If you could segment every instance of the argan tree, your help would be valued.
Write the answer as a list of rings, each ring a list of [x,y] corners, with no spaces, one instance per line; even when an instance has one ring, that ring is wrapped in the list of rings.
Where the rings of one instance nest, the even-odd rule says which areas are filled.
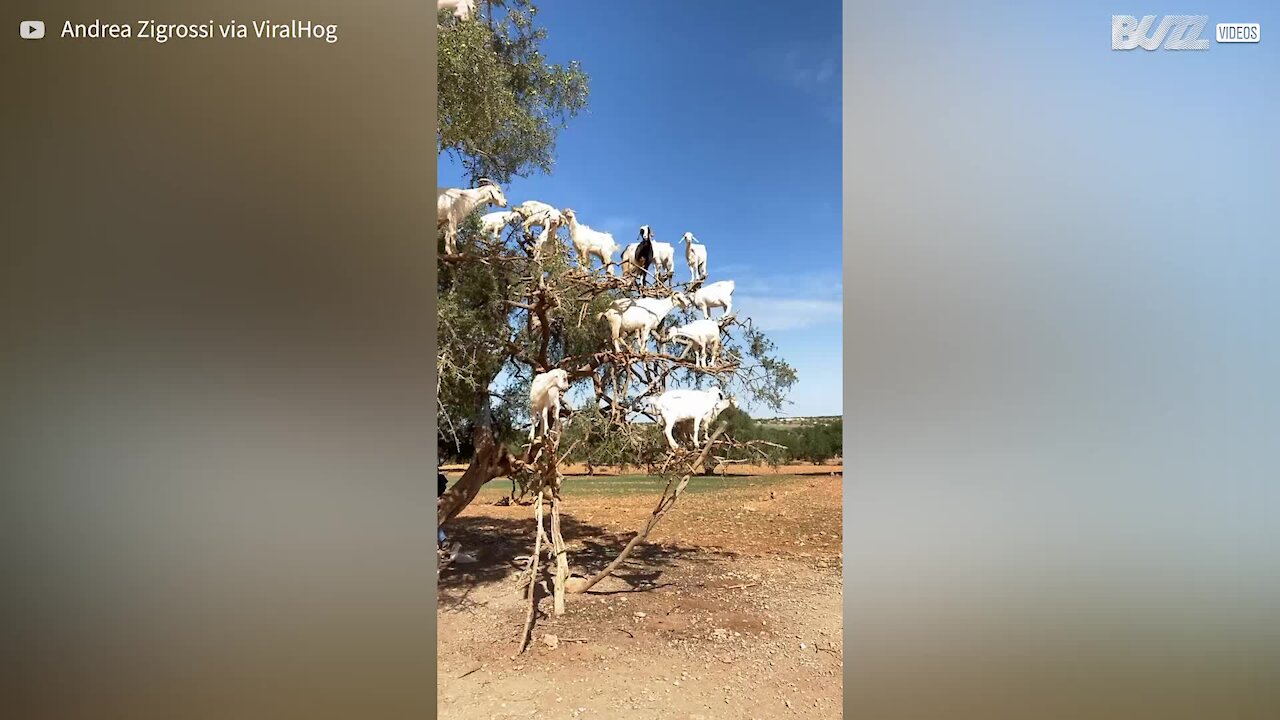
[[[564,65],[549,63],[539,50],[547,31],[535,26],[536,6],[526,0],[495,0],[483,3],[484,17],[460,23],[441,11],[438,53],[438,152],[455,156],[467,168],[473,182],[483,176],[504,183],[536,171],[551,172],[557,132],[587,104],[588,78],[575,61]],[[444,445],[452,445],[456,451],[470,450],[471,462],[462,479],[439,504],[438,517],[441,523],[456,515],[488,480],[509,474],[513,467],[499,431],[510,428],[515,396],[509,392],[495,399],[497,377],[511,360],[506,335],[513,308],[507,304],[518,270],[498,259],[497,264],[468,264],[440,268],[439,287],[438,423]]]
[[[537,525],[528,575],[530,606],[525,642],[533,619],[538,559],[545,541],[554,570],[555,612],[563,612],[565,592],[581,592],[613,570],[675,502],[694,471],[717,459],[715,452],[743,449],[717,434],[699,450],[670,450],[653,420],[645,400],[673,387],[719,387],[737,400],[779,409],[796,377],[793,369],[774,355],[772,343],[747,320],[725,318],[722,351],[715,367],[698,367],[692,357],[665,343],[638,350],[632,337],[618,353],[599,314],[621,297],[665,296],[693,289],[685,284],[639,286],[596,269],[578,268],[562,238],[554,235],[536,251],[518,228],[494,242],[479,232],[478,211],[459,229],[457,254],[443,258],[439,269],[438,376],[440,444],[471,452],[467,471],[438,502],[438,522],[443,525],[458,514],[489,480],[507,476],[532,497]],[[524,0],[493,4],[505,17],[447,24],[440,34],[440,152],[454,153],[473,176],[505,181],[531,171],[551,172],[555,135],[586,103],[587,79],[578,66],[548,65],[537,49],[546,32],[534,26],[535,7]],[[571,587],[565,545],[559,529],[561,466],[581,449],[598,461],[648,466],[668,481],[651,519],[607,568]],[[535,374],[556,368],[565,369],[574,385],[578,409],[556,423],[556,429],[531,443],[514,429],[528,422],[528,386]],[[675,311],[665,325],[695,318],[688,309]],[[544,528],[543,509],[550,504],[550,531]]]

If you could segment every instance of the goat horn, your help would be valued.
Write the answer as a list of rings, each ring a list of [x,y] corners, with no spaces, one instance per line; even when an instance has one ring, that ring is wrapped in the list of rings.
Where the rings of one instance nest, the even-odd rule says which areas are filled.
[[[488,178],[482,178],[477,179],[476,183],[477,187],[485,185],[497,185],[494,181]]]

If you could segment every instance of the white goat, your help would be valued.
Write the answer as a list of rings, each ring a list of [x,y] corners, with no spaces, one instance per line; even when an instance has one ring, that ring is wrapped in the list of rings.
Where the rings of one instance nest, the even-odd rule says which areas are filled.
[[[721,347],[720,324],[714,320],[703,319],[693,321],[685,325],[672,329],[666,337],[666,342],[679,342],[686,345],[686,354],[690,347],[697,347],[695,358],[697,365],[704,366],[714,365],[717,361]]]
[[[472,189],[438,188],[438,228],[445,228],[445,254],[456,254],[456,239],[458,227],[467,216],[479,206],[485,203],[507,208],[507,201],[499,186],[486,178],[482,178],[477,182],[477,187]]]
[[[635,260],[635,254],[640,243],[630,243],[623,249],[620,260],[621,274],[624,279],[628,279],[641,272],[639,265]]]
[[[704,422],[708,423],[724,408],[716,409],[726,399],[719,387],[704,391],[683,389],[667,391],[656,397],[648,399],[650,407],[664,422],[664,433],[672,449],[679,447],[672,435],[672,430],[677,422],[689,420],[693,421],[693,439],[695,447],[699,447],[699,430]]]
[[[514,211],[499,211],[485,214],[480,218],[483,232],[489,237],[495,240],[499,240],[503,230],[512,223],[520,219],[520,215]]]
[[[533,248],[536,255],[549,237],[556,235],[558,229],[566,224],[566,219],[560,211],[553,208],[551,210],[534,215],[527,219],[522,225],[526,230],[534,225],[542,228],[533,241]]]
[[[528,200],[521,203],[512,209],[518,212],[524,217],[536,214],[556,211],[555,207],[547,203],[534,200]]]
[[[577,254],[579,267],[589,270],[592,256],[599,258],[610,276],[614,276],[613,263],[613,256],[619,249],[611,234],[595,230],[578,222],[575,212],[569,207],[561,211],[569,229],[571,242]]]
[[[706,318],[711,318],[710,309],[716,307],[724,308],[726,316],[732,312],[732,297],[735,287],[735,282],[730,280],[712,283],[704,286],[693,292],[690,296],[693,305],[701,310]]]
[[[548,229],[554,232],[557,228],[562,227],[566,224],[566,220],[561,211],[553,208],[550,210],[538,213],[526,219],[524,224],[529,227],[538,226]]]
[[[639,352],[643,353],[646,348],[649,336],[676,305],[687,306],[688,300],[682,294],[676,293],[666,298],[626,298],[615,301],[614,306],[596,316],[608,321],[614,349],[617,353],[622,351],[621,337],[634,332],[639,335]]]
[[[437,0],[437,11],[447,10],[451,10],[454,17],[461,21],[467,20],[474,14],[475,6],[475,0]]]
[[[549,433],[552,423],[556,422],[560,412],[562,396],[569,391],[568,374],[564,369],[554,369],[535,376],[531,384],[530,393],[530,412],[532,421],[529,438],[531,442],[541,429],[542,434]]]
[[[674,279],[674,246],[669,243],[655,241],[652,243],[653,251],[653,257],[655,269],[655,276],[659,278],[665,277],[668,282]]]
[[[707,275],[707,250],[705,245],[698,244],[697,240],[691,232],[685,232],[682,239],[686,245],[685,256],[694,282],[705,279]]]
[[[530,200],[522,203],[513,209],[522,217],[522,227],[526,232],[535,225],[545,226],[545,224],[553,219],[562,220],[560,210],[546,203],[534,200]]]

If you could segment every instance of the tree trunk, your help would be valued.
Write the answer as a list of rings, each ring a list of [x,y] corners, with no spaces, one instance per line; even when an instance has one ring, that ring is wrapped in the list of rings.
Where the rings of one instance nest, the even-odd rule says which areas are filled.
[[[457,482],[438,499],[437,508],[437,517],[438,527],[442,526],[455,517],[474,500],[482,486],[493,479],[509,475],[513,469],[514,458],[504,447],[497,444],[489,427],[477,425],[473,433],[475,453],[468,468]]]
[[[560,500],[557,489],[551,500],[551,540],[553,552],[555,558],[553,607],[555,616],[563,615],[565,611],[565,602],[566,584],[569,577],[569,568],[567,558],[567,551],[561,530],[560,513]]]

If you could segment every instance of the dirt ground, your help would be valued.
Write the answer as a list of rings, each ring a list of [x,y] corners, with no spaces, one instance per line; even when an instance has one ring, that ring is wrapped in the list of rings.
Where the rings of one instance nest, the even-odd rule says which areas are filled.
[[[793,477],[774,474],[746,479],[732,487],[685,495],[620,571],[583,595],[569,595],[566,614],[553,617],[550,596],[540,599],[533,646],[523,655],[516,655],[528,605],[515,580],[521,563],[514,559],[531,551],[532,508],[492,505],[501,493],[484,493],[446,528],[478,562],[450,569],[441,575],[438,609],[438,716],[450,720],[495,720],[501,718],[664,718],[695,719],[840,718],[842,699],[841,477],[826,465],[820,475]],[[589,574],[605,566],[649,515],[660,490],[647,494],[568,496],[563,528],[574,573]]]

